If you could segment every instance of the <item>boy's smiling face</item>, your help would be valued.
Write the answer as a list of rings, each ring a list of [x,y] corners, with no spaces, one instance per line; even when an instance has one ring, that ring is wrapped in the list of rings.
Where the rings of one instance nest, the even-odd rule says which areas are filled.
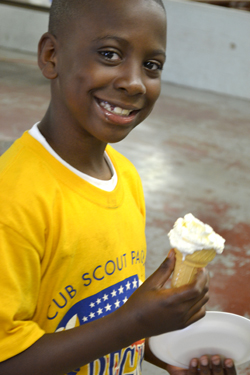
[[[90,3],[82,14],[78,15],[74,21],[70,23],[71,27],[57,37],[57,63],[56,67],[57,77],[52,82],[52,100],[60,114],[60,121],[79,137],[87,135],[106,143],[117,142],[124,138],[129,132],[149,115],[160,93],[161,83],[161,72],[165,59],[166,35],[166,21],[164,9],[153,0],[128,0],[124,1],[110,0],[98,0]]]

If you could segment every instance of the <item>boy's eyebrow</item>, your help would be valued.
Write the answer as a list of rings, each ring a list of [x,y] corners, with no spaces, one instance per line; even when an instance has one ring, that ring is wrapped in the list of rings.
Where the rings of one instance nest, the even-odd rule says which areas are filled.
[[[109,34],[106,35],[102,37],[98,37],[93,40],[94,41],[100,41],[106,39],[114,39],[120,41],[126,41],[125,39],[114,35],[107,35]]]
[[[95,42],[97,42],[102,41],[108,39],[112,39],[125,44],[128,44],[127,40],[123,38],[112,35],[104,35],[106,36],[96,38],[92,41]]]
[[[112,35],[104,35],[106,36],[96,38],[92,41],[95,42],[99,42],[108,39],[112,39],[124,44],[129,44],[129,43],[126,39]],[[157,55],[163,55],[165,59],[166,58],[166,54],[164,50],[160,49],[157,49],[152,51],[152,54]]]

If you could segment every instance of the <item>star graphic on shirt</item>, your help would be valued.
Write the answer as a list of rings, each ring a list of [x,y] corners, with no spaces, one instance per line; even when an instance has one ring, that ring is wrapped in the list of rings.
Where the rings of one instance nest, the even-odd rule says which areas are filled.
[[[122,294],[124,289],[123,285],[122,287],[121,285],[119,289],[118,288],[119,294]]]
[[[84,298],[71,307],[67,314],[63,317],[57,328],[57,331],[68,329],[79,324],[82,325],[87,324],[96,320],[102,318],[115,311],[125,304],[135,290],[140,284],[140,282],[137,275],[133,275],[122,280],[101,290],[96,293]]]
[[[132,284],[128,281],[126,285],[126,290],[129,290],[131,285]]]
[[[108,298],[108,295],[106,293],[103,297],[103,299],[105,302]]]
[[[105,307],[106,311],[110,311],[111,309],[111,305],[109,304],[108,303]]]

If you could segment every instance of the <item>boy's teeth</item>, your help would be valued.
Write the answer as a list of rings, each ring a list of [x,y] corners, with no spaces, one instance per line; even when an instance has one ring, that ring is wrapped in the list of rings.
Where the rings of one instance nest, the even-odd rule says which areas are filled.
[[[119,107],[115,107],[113,111],[117,114],[122,114],[123,110]]]
[[[127,116],[133,111],[131,110],[123,109],[117,106],[115,107],[111,105],[107,102],[100,101],[100,105],[107,110],[112,113],[118,114],[123,116]]]
[[[127,116],[132,112],[131,110],[123,109],[122,111],[122,115]]]

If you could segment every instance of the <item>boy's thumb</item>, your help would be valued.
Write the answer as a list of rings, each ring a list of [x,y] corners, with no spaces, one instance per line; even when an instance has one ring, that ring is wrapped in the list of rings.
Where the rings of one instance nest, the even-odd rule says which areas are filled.
[[[175,263],[175,253],[173,249],[169,252],[168,256],[156,271],[149,277],[148,281],[151,285],[151,287],[157,288],[161,288],[166,282],[168,280],[174,269]]]

